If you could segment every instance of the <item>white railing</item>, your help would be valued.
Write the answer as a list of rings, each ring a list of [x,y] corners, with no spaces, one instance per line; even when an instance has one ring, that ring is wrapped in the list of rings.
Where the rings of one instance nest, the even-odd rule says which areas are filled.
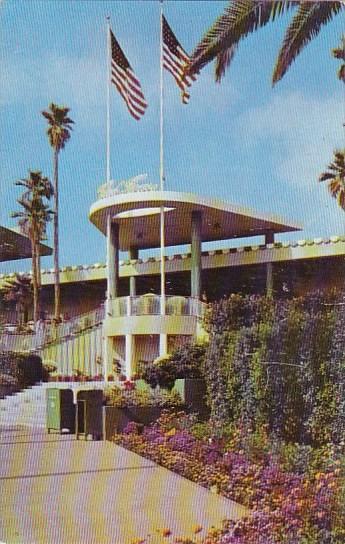
[[[26,332],[22,333],[15,330],[11,332],[5,330],[0,333],[0,351],[28,351],[40,348],[51,342],[58,341],[70,336],[76,335],[81,332],[100,324],[104,318],[104,304],[96,309],[91,311],[66,320],[56,325],[50,320],[40,321],[36,324],[36,328],[30,333]]]
[[[164,297],[164,299],[159,295],[149,294],[139,296],[129,296],[117,298],[108,302],[107,311],[108,317],[117,317],[153,315],[160,315],[164,313],[169,316],[173,315],[180,316],[194,316],[199,318],[203,317],[207,305],[196,298],[170,295]],[[164,309],[165,304],[165,313]]]

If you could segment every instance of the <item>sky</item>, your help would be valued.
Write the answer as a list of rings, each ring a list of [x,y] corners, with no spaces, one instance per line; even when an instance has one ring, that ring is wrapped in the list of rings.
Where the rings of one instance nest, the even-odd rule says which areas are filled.
[[[39,170],[52,179],[52,151],[48,144],[45,121],[40,112],[52,102],[70,107],[70,115],[75,122],[71,138],[60,155],[60,266],[105,262],[105,238],[89,221],[88,212],[106,175],[106,108],[107,64],[106,15],[110,15],[112,29],[140,81],[149,107],[139,123],[130,116],[121,97],[113,87],[111,91],[111,176],[115,181],[146,173],[150,182],[159,183],[159,2],[148,0],[105,1],[79,0],[62,1],[4,0],[0,3],[1,57],[0,125],[1,137],[0,160],[0,224],[14,228],[16,221],[9,216],[18,206],[19,188],[14,186],[15,180],[28,176],[28,170]],[[273,89],[271,83],[272,71],[290,14],[242,41],[231,66],[220,86],[214,82],[212,64],[206,67],[193,85],[189,105],[182,105],[177,86],[168,71],[164,76],[164,142],[166,189],[191,192],[220,199],[303,224],[303,232],[279,235],[278,240],[324,237],[344,234],[344,213],[328,193],[326,184],[316,181],[332,159],[334,148],[344,147],[345,86],[335,77],[339,62],[331,56],[331,49],[338,46],[344,25],[344,15],[337,16],[301,54],[282,80]],[[164,4],[164,14],[183,47],[190,53],[208,28],[228,3],[221,1],[188,1],[166,0]],[[30,259],[0,264],[0,273],[30,270]],[[52,268],[52,257],[44,257],[41,262],[44,268]]]

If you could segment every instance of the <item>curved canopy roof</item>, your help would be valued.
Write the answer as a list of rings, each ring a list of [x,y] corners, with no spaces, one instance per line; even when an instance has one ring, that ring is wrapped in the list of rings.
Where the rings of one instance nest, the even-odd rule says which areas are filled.
[[[187,193],[164,191],[136,191],[138,192],[113,194],[100,199],[91,206],[89,217],[92,223],[102,232],[106,235],[106,219],[109,212],[112,216],[114,222],[119,223],[120,250],[127,250],[133,247],[141,249],[158,247],[160,243],[160,216],[159,211],[161,206],[165,206],[165,245],[170,246],[188,244],[191,240],[191,212],[196,211],[202,212],[202,242],[230,239],[234,238],[301,230],[301,226],[295,223],[287,222],[278,217],[258,213],[243,207]]]
[[[21,233],[3,226],[0,226],[0,262],[25,258],[31,258],[31,243],[29,238]],[[40,244],[40,254],[44,256],[52,254],[52,249],[44,244]]]

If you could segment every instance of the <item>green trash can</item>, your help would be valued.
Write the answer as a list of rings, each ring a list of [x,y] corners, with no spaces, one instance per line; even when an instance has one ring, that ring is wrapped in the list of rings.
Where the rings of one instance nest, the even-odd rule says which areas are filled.
[[[82,390],[77,392],[76,419],[76,438],[84,437],[85,440],[91,435],[93,440],[101,440],[103,437],[103,403],[104,399],[102,390]]]
[[[46,396],[47,404],[46,421],[47,431],[49,434],[51,430],[61,432],[67,430],[71,433],[75,433],[75,406],[73,400],[73,393],[71,389],[49,388],[48,387]]]

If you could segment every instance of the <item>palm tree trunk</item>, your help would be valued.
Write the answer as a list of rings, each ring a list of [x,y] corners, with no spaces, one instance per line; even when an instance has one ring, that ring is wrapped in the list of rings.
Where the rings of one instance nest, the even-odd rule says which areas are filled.
[[[59,261],[59,251],[58,228],[58,195],[59,197],[58,188],[58,150],[54,148],[54,163],[53,167],[54,169],[53,173],[54,183],[54,198],[55,202],[53,223],[54,253],[54,284],[55,306],[54,315],[56,323],[60,320],[60,294]]]
[[[39,236],[36,242],[36,265],[37,279],[38,299],[38,318],[40,318],[41,310],[41,265],[40,244],[40,238]]]
[[[40,242],[41,241],[37,240],[36,245],[36,258],[37,276],[37,281],[38,287],[40,290],[41,286],[41,263],[40,246]]]
[[[34,236],[31,242],[32,252],[32,271],[33,293],[33,319],[35,326],[38,320],[38,310],[39,312],[38,303],[38,295],[37,272],[37,267],[36,244],[36,240]]]

